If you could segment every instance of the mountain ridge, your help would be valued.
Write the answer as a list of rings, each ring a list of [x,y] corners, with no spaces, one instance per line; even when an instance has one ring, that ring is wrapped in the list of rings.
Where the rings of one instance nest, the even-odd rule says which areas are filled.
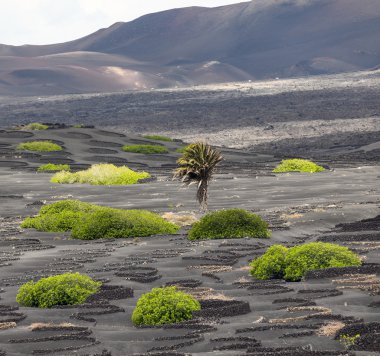
[[[359,2],[352,0],[255,0],[215,8],[197,7],[180,8],[146,15],[129,22],[119,22],[78,39],[60,44],[14,46],[0,45],[0,94],[21,95],[53,93],[52,94],[158,88],[236,81],[337,73],[376,68],[380,65],[380,2],[376,0],[363,0]]]

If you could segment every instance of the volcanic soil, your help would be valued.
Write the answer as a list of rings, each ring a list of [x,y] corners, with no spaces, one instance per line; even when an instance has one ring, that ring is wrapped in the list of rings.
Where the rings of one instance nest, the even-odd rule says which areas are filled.
[[[247,209],[260,215],[269,222],[272,233],[271,239],[243,239],[192,241],[187,240],[187,227],[183,227],[177,235],[144,238],[85,241],[71,239],[67,233],[48,233],[20,229],[20,223],[25,217],[36,214],[42,205],[64,199],[77,199],[102,205],[128,209],[147,209],[160,214],[171,213],[200,216],[195,199],[195,188],[183,189],[178,181],[171,181],[171,173],[179,154],[174,150],[185,145],[180,141],[158,143],[168,147],[170,154],[145,155],[122,152],[121,145],[130,143],[155,142],[141,137],[93,128],[76,128],[54,125],[44,131],[0,130],[0,354],[9,356],[42,354],[67,355],[180,355],[185,354],[212,355],[378,355],[380,351],[380,266],[379,261],[380,239],[380,214],[379,167],[364,161],[344,166],[327,161],[328,170],[317,174],[271,174],[279,159],[271,155],[223,148],[225,159],[211,184],[209,210],[235,207]],[[250,276],[248,263],[275,243],[291,246],[312,241],[334,242],[348,247],[365,258],[362,267],[334,268],[309,272],[303,281],[290,283],[279,280],[259,281]],[[79,271],[104,282],[102,290],[80,306],[45,309],[21,307],[14,301],[19,286],[27,281],[68,271]],[[140,295],[155,287],[173,284],[197,297],[203,308],[191,321],[159,328],[136,328],[131,321],[131,314]],[[155,179],[131,186],[60,185],[49,183],[52,173],[37,173],[36,168],[43,163],[69,163],[75,171],[100,162],[125,164],[134,169],[151,172]],[[53,141],[63,145],[64,150],[57,153],[19,153],[15,148],[18,143],[36,139]],[[346,346],[330,332],[343,327],[342,333],[359,335],[351,347]]]

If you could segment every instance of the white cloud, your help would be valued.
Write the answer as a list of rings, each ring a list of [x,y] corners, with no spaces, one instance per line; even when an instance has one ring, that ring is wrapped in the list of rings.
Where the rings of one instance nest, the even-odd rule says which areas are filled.
[[[133,0],[65,0],[61,1],[53,0],[0,0],[0,43],[16,45],[27,44],[42,44],[62,42],[72,40],[84,36],[101,28],[109,26],[118,21],[129,21],[145,14],[173,8],[191,6],[204,6],[211,7],[240,2],[245,0],[164,0],[160,1],[152,0],[145,1]]]

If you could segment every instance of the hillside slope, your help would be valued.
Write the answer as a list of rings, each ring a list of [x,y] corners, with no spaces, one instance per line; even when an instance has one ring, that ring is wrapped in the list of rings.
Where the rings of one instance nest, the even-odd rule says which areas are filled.
[[[335,73],[374,68],[380,64],[380,2],[375,0],[267,0],[255,0],[216,8],[193,7],[166,11],[148,15],[126,23],[121,22],[74,41],[46,46],[12,46],[0,45],[0,94],[72,93],[165,87],[280,77],[286,77]]]

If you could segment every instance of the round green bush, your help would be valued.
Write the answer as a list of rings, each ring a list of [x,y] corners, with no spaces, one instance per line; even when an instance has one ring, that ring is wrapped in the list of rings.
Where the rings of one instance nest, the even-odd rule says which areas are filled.
[[[21,143],[15,148],[18,150],[34,151],[41,152],[46,152],[61,151],[63,148],[61,146],[50,141],[31,141],[29,142]]]
[[[138,237],[150,236],[160,234],[175,234],[178,230],[178,226],[168,222],[158,215],[148,211],[140,210],[127,210],[103,208],[90,214],[83,215],[79,224],[76,224],[72,230],[72,237],[79,239],[117,238]]]
[[[305,275],[307,271],[335,267],[360,266],[361,262],[360,258],[354,253],[347,248],[336,244],[317,242],[287,248],[278,244],[268,249],[264,255],[252,261],[250,265],[252,267],[251,274],[258,279],[283,278],[288,281],[299,281]]]
[[[135,184],[142,180],[150,177],[150,174],[146,172],[136,172],[125,166],[118,167],[112,164],[95,164],[88,169],[74,173],[63,171],[58,172],[49,180],[53,183],[62,184],[73,184],[75,183],[97,185],[126,185]]]
[[[81,220],[85,214],[90,214],[100,208],[100,206],[75,200],[65,200],[46,205],[41,208],[38,215],[34,217],[28,217],[22,222],[21,227],[24,228],[34,228],[39,231],[50,232],[63,232],[72,230]]]
[[[143,138],[154,140],[168,142],[172,142],[173,140],[169,137],[158,135],[144,135]]]
[[[256,238],[266,238],[270,237],[270,232],[268,229],[268,224],[259,216],[243,209],[229,209],[208,213],[195,223],[189,232],[188,237],[190,240],[201,239],[212,239],[235,238],[253,237]]]
[[[84,303],[89,296],[95,293],[99,290],[101,283],[93,280],[88,276],[77,273],[67,273],[58,275],[41,279],[37,282],[30,281],[21,286],[16,297],[16,301],[21,305],[29,307],[50,308],[54,306],[63,305],[74,305]]]
[[[154,288],[149,292],[142,295],[139,299],[132,315],[132,321],[136,326],[145,325],[151,326],[175,323],[191,319],[193,315],[192,313],[201,309],[200,303],[191,295],[179,291],[174,287],[166,287],[164,288]]]
[[[335,244],[319,242],[315,242],[293,247],[290,249],[286,255],[285,262],[286,266],[284,276],[285,280],[294,281],[300,280],[302,276],[304,276],[307,271],[312,270],[333,267],[360,266],[361,262],[360,258],[346,247]]]
[[[122,151],[128,152],[146,154],[161,154],[168,153],[168,149],[166,147],[159,145],[126,145],[122,147]]]
[[[323,167],[318,165],[311,161],[302,159],[289,159],[285,160],[282,160],[280,164],[273,170],[274,173],[297,172],[301,172],[312,173],[321,172],[325,170]]]
[[[251,268],[251,274],[260,279],[283,278],[285,267],[285,258],[288,248],[281,245],[274,245],[267,249],[266,253],[262,256],[254,260],[250,264]]]
[[[50,126],[39,123],[35,122],[37,123],[31,123],[25,126],[24,129],[27,130],[45,130],[49,128],[49,127]]]
[[[104,207],[93,204],[72,200],[66,200],[43,206],[40,210],[39,214],[35,217],[29,217],[25,219],[21,225],[22,228],[34,228],[39,231],[52,232],[59,232],[70,231],[73,238],[89,240],[103,238],[144,237],[159,234],[175,234],[180,227],[167,221],[157,214],[143,210],[127,210]]]
[[[70,171],[70,166],[67,164],[55,164],[49,163],[47,164],[41,165],[37,170],[38,172],[61,171]]]

